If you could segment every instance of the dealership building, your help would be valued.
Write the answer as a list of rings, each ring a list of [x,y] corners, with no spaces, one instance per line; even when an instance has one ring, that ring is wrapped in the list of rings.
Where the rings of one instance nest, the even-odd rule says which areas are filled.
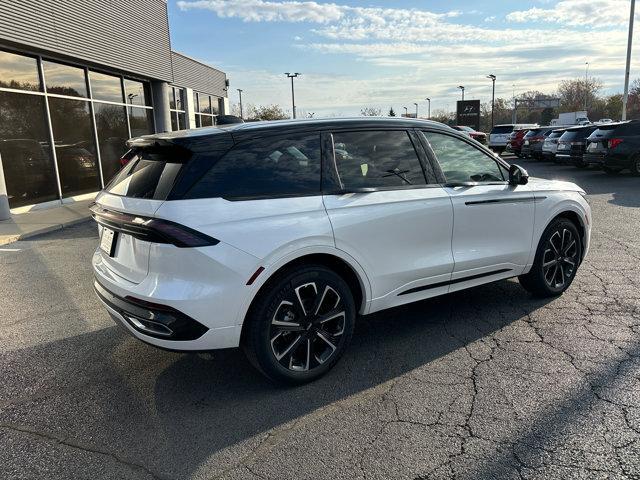
[[[90,198],[105,185],[120,167],[120,158],[126,150],[125,143],[128,138],[146,134],[215,125],[217,116],[228,111],[226,74],[171,49],[166,0],[2,0],[0,4],[0,158],[9,204],[14,213],[41,206],[55,205]]]

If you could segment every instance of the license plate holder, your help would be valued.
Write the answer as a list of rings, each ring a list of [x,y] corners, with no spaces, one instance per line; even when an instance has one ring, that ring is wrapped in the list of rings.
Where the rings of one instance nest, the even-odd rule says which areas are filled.
[[[100,248],[110,257],[114,256],[117,239],[117,232],[103,226],[102,234],[100,242]]]

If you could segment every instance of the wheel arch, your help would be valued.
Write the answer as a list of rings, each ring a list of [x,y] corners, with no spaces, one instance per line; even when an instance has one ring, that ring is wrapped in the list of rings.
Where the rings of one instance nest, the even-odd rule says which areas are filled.
[[[543,232],[547,229],[549,225],[559,218],[564,218],[572,222],[576,227],[580,235],[582,246],[581,261],[583,260],[586,254],[587,230],[583,216],[579,212],[577,208],[567,208],[565,205],[565,208],[559,212],[555,212],[541,230],[541,232],[536,244],[536,250]]]
[[[343,278],[349,287],[354,297],[354,301],[358,308],[358,314],[366,314],[371,297],[371,288],[368,277],[360,265],[345,253],[335,249],[323,249],[316,251],[305,249],[290,255],[268,266],[258,277],[262,281],[255,288],[250,296],[250,300],[241,311],[238,318],[239,338],[241,344],[244,335],[246,319],[257,298],[266,290],[270,288],[284,273],[298,266],[314,264],[324,266],[334,271]]]

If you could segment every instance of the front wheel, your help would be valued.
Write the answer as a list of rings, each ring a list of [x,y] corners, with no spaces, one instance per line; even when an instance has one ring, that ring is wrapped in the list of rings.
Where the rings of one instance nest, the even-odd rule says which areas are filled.
[[[582,243],[579,232],[574,223],[565,218],[558,218],[549,225],[544,231],[537,248],[533,266],[528,273],[519,277],[520,284],[527,290],[537,296],[544,297],[551,297],[560,295],[569,288],[575,276],[582,257]]]
[[[243,345],[246,355],[253,365],[267,377],[279,383],[302,384],[316,379],[328,372],[339,360],[350,342],[354,327],[356,310],[351,290],[344,280],[333,271],[323,266],[318,265],[297,268],[287,273],[260,294],[245,320],[247,322]]]

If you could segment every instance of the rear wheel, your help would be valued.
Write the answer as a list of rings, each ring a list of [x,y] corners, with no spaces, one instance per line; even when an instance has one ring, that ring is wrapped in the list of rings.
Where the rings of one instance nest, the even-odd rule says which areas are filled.
[[[582,244],[579,232],[574,223],[565,218],[558,218],[551,223],[544,232],[539,243],[533,265],[529,273],[520,276],[519,281],[525,289],[537,296],[548,297],[561,295],[571,284],[575,276],[582,257]]]
[[[640,155],[636,155],[632,158],[631,162],[630,167],[629,167],[632,174],[636,176],[640,176]]]
[[[297,268],[285,274],[257,298],[246,319],[247,325],[243,347],[248,358],[255,367],[270,379],[280,383],[299,384],[314,380],[329,371],[342,356],[350,341],[355,323],[355,306],[352,293],[344,280],[333,271],[322,265]]]

